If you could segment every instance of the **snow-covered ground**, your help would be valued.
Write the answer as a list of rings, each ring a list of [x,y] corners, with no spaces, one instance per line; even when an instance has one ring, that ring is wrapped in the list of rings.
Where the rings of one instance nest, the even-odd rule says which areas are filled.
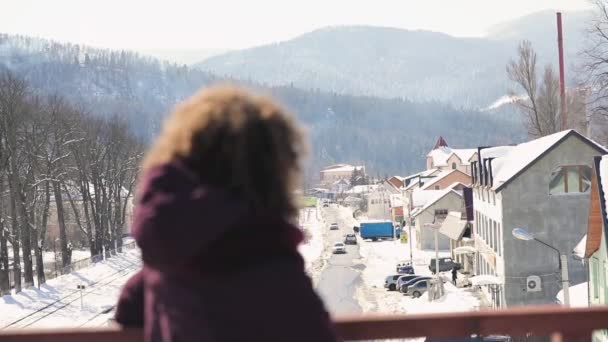
[[[39,288],[24,289],[21,293],[0,297],[0,329],[34,327],[76,327],[88,325],[93,322],[98,325],[106,322],[97,318],[103,315],[103,311],[115,305],[121,288],[131,275],[141,268],[140,254],[138,250],[128,250],[123,253],[72,273],[50,280]],[[82,309],[81,306],[81,293],[77,289],[78,284],[86,287],[82,292]]]
[[[312,208],[305,208],[300,210],[299,224],[304,229],[305,233],[308,237],[308,241],[299,246],[299,251],[302,255],[305,261],[307,272],[311,277],[315,285],[328,257],[323,255],[325,254],[325,239],[326,233],[323,228],[325,224],[318,207],[314,207]]]
[[[448,281],[444,286],[446,294],[439,300],[430,303],[426,294],[416,299],[404,295],[397,291],[387,291],[384,287],[384,282],[386,277],[395,273],[396,263],[410,260],[410,252],[409,243],[403,243],[399,240],[391,241],[380,241],[362,240],[358,235],[359,249],[361,257],[360,261],[362,272],[363,286],[359,287],[357,295],[360,304],[365,312],[394,313],[419,313],[465,311],[474,310],[480,306],[479,300],[468,290],[457,288]],[[421,275],[430,275],[431,273],[428,267],[431,259],[435,257],[435,251],[426,251],[416,250],[415,245],[412,253],[415,273]],[[450,256],[448,252],[439,252],[439,257]],[[443,275],[445,279],[451,279],[449,272]]]

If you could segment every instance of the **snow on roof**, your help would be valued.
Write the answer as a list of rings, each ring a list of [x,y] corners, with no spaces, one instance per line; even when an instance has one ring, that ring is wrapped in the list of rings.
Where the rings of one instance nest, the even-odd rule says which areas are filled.
[[[570,307],[589,307],[588,290],[588,282],[585,282],[569,287]],[[563,304],[564,302],[564,293],[561,289],[556,296],[558,303]]]
[[[356,194],[367,193],[375,190],[375,189],[379,186],[374,184],[372,185],[358,185],[354,186],[350,189],[345,192],[347,193]]]
[[[584,235],[583,237],[575,247],[573,250],[573,254],[582,259],[585,258],[586,244],[587,239],[587,235]]]
[[[471,246],[461,246],[453,249],[454,254],[457,255],[469,254],[473,254],[477,252],[477,250],[475,247]],[[467,238],[463,238],[463,240],[465,239],[469,239]]]
[[[433,178],[427,179],[427,182],[420,188],[423,189],[428,189],[435,183],[455,172],[463,172],[459,170],[444,170],[439,173]]]
[[[454,154],[461,160],[463,165],[468,165],[471,157],[476,151],[476,149],[453,149],[447,146],[443,146],[429,152],[426,157],[431,157],[433,160],[433,165],[438,166],[447,166],[448,159]]]
[[[425,190],[417,189],[414,193],[418,192],[418,196],[425,192],[432,192],[432,194],[426,195],[422,195],[422,197],[428,196],[425,203],[420,207],[415,209],[412,213],[412,218],[423,212],[438,201],[447,195],[452,192],[462,197],[462,194],[454,189],[455,186],[462,183],[454,183],[447,188],[442,190]],[[416,200],[414,199],[414,207],[416,204]]]
[[[337,165],[333,165],[326,168],[321,171],[322,173],[343,172],[351,172],[355,170],[355,169],[359,170],[363,170],[365,166],[355,166],[347,164],[335,164]]]
[[[467,225],[467,221],[461,219],[463,213],[459,212],[449,212],[449,213],[442,223],[439,232],[453,240],[457,241],[461,239]]]
[[[490,149],[481,151],[481,158],[487,158],[492,153],[501,153],[496,159],[492,161],[492,171],[494,182],[493,190],[496,190],[516,175],[527,166],[538,158],[542,154],[569,134],[576,131],[570,130],[566,130],[560,132],[514,146],[509,148],[506,146],[499,148]],[[606,149],[598,144],[590,140],[591,143],[604,150]]]

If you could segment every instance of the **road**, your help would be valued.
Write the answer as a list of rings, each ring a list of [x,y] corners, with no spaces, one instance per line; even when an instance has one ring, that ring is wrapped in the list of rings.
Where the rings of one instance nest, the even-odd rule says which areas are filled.
[[[355,291],[362,283],[360,272],[357,268],[357,266],[360,270],[361,264],[355,265],[354,260],[360,258],[358,245],[347,245],[347,254],[331,254],[317,284],[317,291],[325,303],[330,313],[334,316],[346,314],[357,314],[362,313],[362,309],[355,297]],[[343,242],[345,234],[354,232],[352,229],[354,220],[346,215],[337,207],[333,207],[327,208],[323,208],[323,215],[328,227],[323,227],[325,230],[325,248],[331,249],[335,242]],[[329,223],[338,223],[340,230],[329,230]]]

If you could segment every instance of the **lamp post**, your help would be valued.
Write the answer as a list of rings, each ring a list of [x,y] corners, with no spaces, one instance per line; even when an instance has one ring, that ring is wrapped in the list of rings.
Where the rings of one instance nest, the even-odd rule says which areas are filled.
[[[439,298],[442,294],[443,296],[443,291],[441,291],[442,286],[442,281],[439,274],[439,255],[438,257],[439,250],[439,246],[438,237],[439,229],[441,225],[437,223],[434,223],[435,221],[434,219],[433,223],[426,223],[424,225],[425,227],[432,228],[434,232],[435,246],[435,272],[436,278],[437,290],[439,290]]]
[[[546,246],[552,249],[557,253],[558,257],[558,263],[561,277],[562,287],[564,291],[564,305],[568,306],[570,305],[569,286],[569,282],[567,262],[567,258],[564,254],[563,256],[558,249],[540,240],[535,237],[530,233],[524,229],[520,228],[514,228],[512,231],[512,235],[516,238],[520,240],[527,241],[533,240]]]

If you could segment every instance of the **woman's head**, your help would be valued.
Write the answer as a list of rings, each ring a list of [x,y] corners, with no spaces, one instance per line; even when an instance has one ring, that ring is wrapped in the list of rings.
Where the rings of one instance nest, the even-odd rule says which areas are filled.
[[[201,91],[179,105],[165,123],[163,130],[144,161],[144,171],[153,166],[178,160],[189,166],[201,179],[204,183],[226,189],[249,203],[254,210],[265,212],[270,211],[288,217],[296,213],[297,208],[292,195],[299,180],[300,160],[305,149],[303,136],[290,115],[268,98],[253,95],[243,90],[233,87],[215,87]]]

